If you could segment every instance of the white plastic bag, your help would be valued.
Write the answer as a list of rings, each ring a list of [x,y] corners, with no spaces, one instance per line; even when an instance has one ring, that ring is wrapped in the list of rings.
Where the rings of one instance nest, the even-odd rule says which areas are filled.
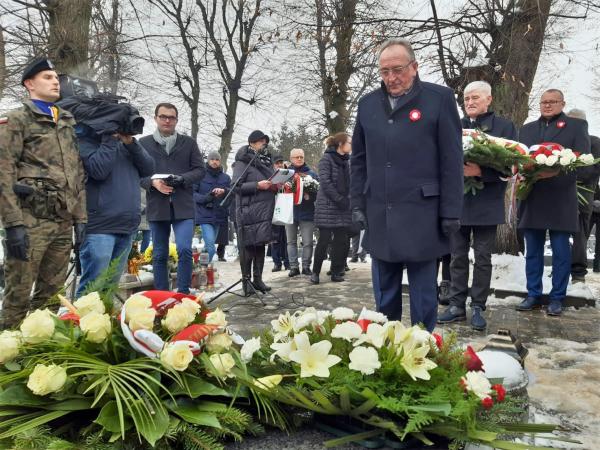
[[[285,225],[294,223],[293,208],[293,193],[277,193],[276,198],[275,207],[272,222],[275,225]]]

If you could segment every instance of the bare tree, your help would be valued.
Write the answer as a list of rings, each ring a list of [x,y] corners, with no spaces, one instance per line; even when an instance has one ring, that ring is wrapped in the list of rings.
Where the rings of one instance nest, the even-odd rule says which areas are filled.
[[[2,98],[6,85],[7,78],[6,65],[6,49],[4,37],[4,30],[0,25],[0,98]]]
[[[262,0],[195,0],[201,12],[208,39],[210,43],[210,52],[215,61],[222,84],[220,92],[224,107],[225,123],[220,133],[220,144],[219,151],[222,161],[226,161],[231,149],[231,145],[238,111],[239,103],[244,102],[253,106],[256,102],[255,95],[248,98],[242,94],[246,73],[250,59],[265,43],[257,31],[257,23],[264,12],[262,8]]]

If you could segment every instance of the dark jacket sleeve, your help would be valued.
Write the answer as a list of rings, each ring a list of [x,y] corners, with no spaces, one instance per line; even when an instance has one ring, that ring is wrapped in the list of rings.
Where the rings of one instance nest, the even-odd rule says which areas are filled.
[[[203,192],[202,183],[195,183],[193,186],[193,196],[195,204],[203,205],[209,202],[214,200],[214,197],[208,192]]]
[[[341,204],[344,200],[344,196],[339,193],[336,188],[333,182],[332,176],[333,168],[333,164],[329,157],[326,155],[320,160],[319,165],[320,189],[322,189],[326,195],[327,198],[337,204]]]
[[[481,167],[481,170],[482,174],[480,178],[485,183],[489,183],[504,182],[506,181],[500,178],[505,176],[504,175],[497,171],[493,169],[486,167]]]
[[[100,181],[105,180],[111,173],[116,163],[119,149],[120,141],[116,138],[110,135],[103,135],[101,142],[97,142],[89,137],[85,136],[79,138],[79,146],[81,159],[87,176],[95,180]]]
[[[247,182],[245,180],[247,171],[243,179],[240,180],[235,189],[235,192],[243,196],[250,196],[255,194],[258,188],[257,186],[257,182],[253,181]],[[237,160],[233,166],[233,170],[232,183],[235,183],[239,179],[246,168],[248,164]]]
[[[580,152],[582,154],[591,153],[591,142],[588,130],[588,122],[581,120],[577,122],[580,126],[580,129],[576,131],[574,144],[572,150]],[[585,184],[589,184],[593,183],[596,176],[597,169],[596,166],[588,166],[577,169],[577,180]]]
[[[454,96],[450,90],[442,101],[438,122],[438,140],[437,138],[439,157],[440,189],[440,205],[439,214],[441,218],[458,219],[462,216],[463,196],[463,161],[462,138],[462,128]]]
[[[204,176],[205,171],[204,166],[202,155],[198,147],[196,142],[194,141],[191,149],[190,156],[190,170],[180,175],[184,178],[185,184],[192,185],[200,181]]]
[[[366,209],[365,192],[365,185],[367,182],[366,157],[366,150],[363,130],[360,121],[360,105],[352,139],[352,149],[350,169],[351,173],[350,195],[352,208],[358,208],[362,210]]]
[[[129,152],[132,158],[134,166],[137,168],[140,177],[148,177],[154,174],[155,164],[153,159],[144,148],[140,145],[138,141],[134,141],[133,143],[128,145],[123,145]]]

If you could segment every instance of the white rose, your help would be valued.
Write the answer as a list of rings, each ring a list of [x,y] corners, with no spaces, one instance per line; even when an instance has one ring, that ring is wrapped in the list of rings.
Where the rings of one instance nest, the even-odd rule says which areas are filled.
[[[594,156],[591,154],[582,154],[584,155],[580,155],[579,160],[583,163],[587,165],[590,165],[594,163]]]
[[[111,332],[112,327],[110,317],[108,314],[102,314],[96,311],[92,311],[81,317],[79,325],[81,329],[85,334],[86,341],[87,340],[94,343],[100,343],[104,342]]]
[[[28,379],[27,386],[35,395],[41,396],[60,391],[66,382],[67,376],[65,369],[56,365],[47,365],[37,364]]]
[[[545,165],[548,166],[553,166],[557,163],[558,159],[558,156],[556,155],[552,155],[546,158]]]
[[[298,332],[307,327],[312,325],[314,327],[322,325],[326,319],[329,315],[328,311],[321,310],[317,310],[313,307],[309,307],[300,313],[299,314],[294,324],[294,331]]]
[[[0,364],[3,364],[12,360],[18,355],[21,344],[22,334],[18,331],[6,331],[0,333]]]
[[[463,151],[465,151],[469,150],[473,148],[473,138],[469,135],[465,136],[463,136],[462,143],[463,147]]]
[[[184,304],[178,304],[168,310],[165,319],[162,320],[162,326],[172,333],[176,333],[182,330],[192,322],[195,318],[196,313]]]
[[[231,337],[226,333],[219,333],[214,335],[210,336],[207,344],[207,348],[209,352],[219,352],[228,350],[231,347],[232,341]]]
[[[350,320],[354,319],[355,315],[356,315],[352,309],[344,307],[336,307],[331,313],[332,317],[336,320],[342,321],[346,320]]]
[[[261,348],[260,338],[256,337],[248,340],[244,343],[240,351],[241,359],[246,363],[250,362],[255,352]]]
[[[538,154],[535,158],[536,163],[542,165],[546,163],[547,157],[545,154]]]
[[[359,371],[366,375],[370,375],[374,373],[375,369],[379,369],[381,366],[378,356],[377,350],[372,347],[364,347],[360,346],[353,349],[349,354],[350,362],[348,367],[352,370]]]
[[[185,298],[180,304],[181,307],[183,307],[188,310],[189,314],[194,316],[195,317],[200,311],[201,307],[199,303],[193,300]]]
[[[221,378],[228,377],[234,377],[230,372],[231,368],[235,367],[235,362],[233,358],[228,352],[224,354],[214,354],[209,357],[210,361],[216,370],[217,376]]]
[[[142,311],[148,309],[152,307],[152,303],[151,299],[140,294],[134,294],[126,300],[123,308],[125,312],[125,320],[130,321],[132,317],[136,315],[137,312]]]
[[[362,319],[377,323],[384,323],[388,321],[388,318],[382,313],[366,309],[364,306],[359,316],[359,320]]]
[[[31,343],[33,344],[43,342],[49,339],[53,336],[55,328],[55,324],[52,313],[47,309],[42,310],[36,310],[31,313],[25,318],[20,327],[23,339],[27,343]]]
[[[350,342],[355,339],[359,338],[362,333],[362,327],[355,322],[348,321],[343,323],[336,325],[331,332],[331,336],[334,338],[341,338],[346,340]]]
[[[154,322],[156,314],[156,310],[149,308],[145,309],[134,310],[135,314],[129,320],[129,328],[133,331],[143,329],[148,330],[152,330],[154,326]]]
[[[469,371],[466,376],[461,378],[465,386],[468,391],[472,391],[475,395],[481,399],[483,399],[490,396],[491,392],[491,385],[489,381],[485,375],[481,372]]]
[[[83,317],[89,313],[94,311],[100,314],[105,314],[105,306],[100,297],[97,291],[91,293],[81,297],[74,302],[73,305],[77,310],[77,314],[81,317]]]
[[[553,155],[559,156],[561,154],[561,150],[552,150],[551,154],[552,152],[552,156]]]
[[[215,325],[219,326],[224,327],[227,325],[226,317],[224,313],[220,308],[216,308],[215,310],[209,313],[206,317],[205,323],[209,325]]]
[[[160,359],[163,364],[177,371],[185,371],[193,359],[193,354],[188,345],[183,342],[174,342],[166,345],[160,355]]]
[[[562,166],[568,166],[572,161],[571,157],[567,155],[568,156],[561,156],[559,159],[559,164]]]

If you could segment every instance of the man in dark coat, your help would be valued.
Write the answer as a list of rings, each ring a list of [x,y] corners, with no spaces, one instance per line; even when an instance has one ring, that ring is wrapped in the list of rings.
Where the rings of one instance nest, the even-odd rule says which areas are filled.
[[[274,174],[271,156],[266,149],[270,138],[258,129],[249,134],[248,144],[241,147],[236,154],[233,169],[232,183],[237,183],[234,191],[236,195],[236,221],[240,252],[240,263],[242,274],[244,295],[251,294],[254,289],[264,292],[271,290],[262,280],[265,255],[265,245],[274,240],[272,221],[275,203],[275,194],[277,189],[269,179]],[[254,278],[251,283],[252,270]]]
[[[228,204],[220,205],[230,189],[231,180],[230,176],[223,172],[221,164],[221,157],[218,152],[212,151],[208,155],[205,175],[202,180],[194,185],[194,191],[193,196],[195,204],[195,223],[201,227],[204,243],[204,247],[208,254],[209,258],[209,262],[211,262],[216,252],[216,244],[219,231],[221,226],[226,225],[228,220]]]
[[[168,269],[169,239],[172,227],[175,237],[178,257],[177,280],[177,291],[183,293],[189,293],[192,273],[192,243],[194,228],[194,212],[193,185],[201,180],[204,174],[203,160],[197,144],[191,137],[177,133],[176,128],[179,113],[174,105],[167,103],[160,103],[155,110],[155,119],[157,128],[153,135],[147,136],[139,141],[155,161],[155,176],[143,178],[140,185],[147,190],[147,217],[152,231],[153,251],[152,258],[154,281],[154,288],[161,290],[169,290],[170,286]],[[164,175],[170,175],[167,179],[159,178]]]
[[[313,245],[315,201],[317,196],[315,192],[304,192],[301,203],[293,206],[294,218],[294,223],[285,226],[287,243],[288,243],[288,255],[290,263],[290,271],[288,275],[292,277],[302,274],[307,275],[311,275],[310,265],[312,261]],[[318,181],[318,175],[305,163],[305,159],[304,151],[299,148],[293,148],[290,153],[291,168],[301,177],[309,176]],[[298,246],[297,239],[300,232],[302,243],[302,272],[300,272],[298,260]]]
[[[573,283],[580,282],[585,282],[585,277],[587,273],[587,244],[589,236],[591,232],[591,220],[594,195],[597,188],[600,175],[600,164],[581,170],[577,172],[577,181],[581,184],[583,188],[580,193],[584,200],[578,202],[579,216],[579,231],[573,235],[571,277]],[[591,152],[595,158],[600,158],[600,139],[595,136],[590,136],[591,146]],[[573,109],[566,115],[586,121],[586,115],[584,111],[579,109]]]
[[[466,320],[466,301],[468,293],[469,265],[469,250],[471,242],[471,233],[475,259],[471,289],[472,309],[471,326],[478,331],[486,328],[486,322],[482,315],[489,291],[492,272],[491,256],[495,242],[497,225],[505,222],[504,202],[506,183],[499,172],[467,161],[464,165],[464,177],[473,176],[484,183],[484,187],[474,195],[470,192],[465,193],[460,231],[450,235],[451,261],[450,268],[451,274],[450,305],[438,318],[438,323],[448,323]],[[464,97],[465,117],[461,120],[463,128],[479,129],[489,135],[513,140],[517,139],[517,130],[512,122],[496,115],[488,109],[492,100],[491,87],[486,81],[475,81],[465,86]]]
[[[544,269],[544,246],[548,229],[552,250],[552,289],[549,294],[550,302],[547,311],[548,315],[559,316],[562,311],[562,302],[565,297],[571,268],[571,251],[568,238],[579,230],[576,173],[560,174],[558,169],[548,168],[540,177],[525,200],[520,203],[518,228],[523,230],[526,249],[526,270],[528,297],[516,307],[520,311],[528,311],[541,306],[543,267]],[[540,103],[541,118],[525,125],[520,129],[519,140],[527,146],[543,143],[556,143],[579,153],[590,153],[590,141],[587,122],[579,119],[568,117],[563,111],[565,104],[563,93],[556,89],[549,89],[543,93]]]
[[[271,255],[274,265],[272,272],[278,272],[282,270],[282,265],[286,270],[290,270],[290,265],[287,250],[287,243],[286,230],[284,225],[273,225],[273,232],[275,241],[270,244]],[[286,169],[285,158],[281,155],[274,155],[272,159],[274,169]]]
[[[463,198],[463,169],[462,132],[454,95],[449,88],[421,81],[417,73],[417,63],[410,43],[403,39],[393,39],[383,43],[379,56],[379,68],[383,81],[381,88],[366,95],[359,102],[352,144],[353,150],[351,164],[351,197],[354,221],[364,226],[368,224],[368,247],[372,256],[373,285],[377,308],[393,320],[399,320],[402,312],[402,271],[407,267],[410,289],[411,323],[424,323],[430,332],[435,326],[437,317],[436,259],[449,252],[449,234],[459,229]]]

